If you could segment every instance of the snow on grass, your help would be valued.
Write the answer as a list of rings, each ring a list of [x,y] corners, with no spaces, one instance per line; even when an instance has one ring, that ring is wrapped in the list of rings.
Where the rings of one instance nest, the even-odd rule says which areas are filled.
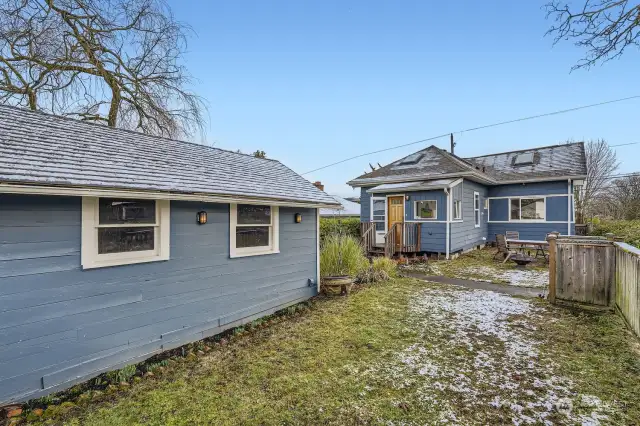
[[[468,279],[492,282],[499,282],[520,287],[544,288],[548,285],[549,275],[548,270],[514,269],[499,269],[489,266],[472,266],[462,268],[457,271],[457,278],[464,279]]]
[[[536,323],[549,320],[537,306],[530,301],[483,290],[470,291],[450,287],[426,289],[411,304],[409,323],[419,334],[418,341],[392,356],[392,361],[372,365],[362,373],[371,384],[381,381],[397,389],[410,390],[423,409],[440,415],[442,421],[457,424],[456,418],[474,418],[480,423],[498,423],[508,419],[515,425],[538,424],[569,424],[598,425],[607,420],[612,408],[593,395],[582,395],[575,391],[571,380],[555,375],[553,363],[540,360],[536,332]]]

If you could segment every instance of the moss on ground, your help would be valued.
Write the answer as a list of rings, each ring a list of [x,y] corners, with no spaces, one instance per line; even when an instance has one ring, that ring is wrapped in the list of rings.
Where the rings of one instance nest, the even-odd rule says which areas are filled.
[[[441,327],[456,315],[431,315],[429,306],[417,317],[412,306],[417,299],[428,303],[429,294],[457,297],[467,291],[408,279],[397,279],[384,284],[368,286],[346,298],[318,299],[310,310],[240,336],[191,361],[185,359],[165,365],[154,374],[120,389],[79,398],[70,412],[44,416],[44,424],[132,425],[137,424],[165,425],[188,424],[244,425],[299,424],[432,424],[443,420],[443,407],[455,414],[457,424],[482,424],[488,420],[511,424],[512,412],[505,408],[486,407],[485,413],[462,402],[459,392],[449,390],[457,379],[453,376],[436,395],[430,393],[432,377],[427,372],[403,377],[401,373],[407,364],[399,355],[412,354],[428,361],[432,350],[435,358],[449,361],[439,367],[455,373],[459,363],[466,363],[477,357],[477,350],[453,344],[457,330]],[[622,320],[612,314],[586,314],[549,306],[544,302],[527,302],[539,307],[533,332],[532,318],[512,316],[508,325],[516,333],[525,323],[527,336],[535,336],[540,342],[540,356],[579,387],[579,391],[594,395],[617,408],[613,424],[640,422],[640,358],[636,350],[637,340],[626,331]],[[472,326],[466,333],[482,347],[492,349],[488,359],[507,365],[503,342]],[[479,392],[492,390],[490,385],[473,382]],[[428,332],[435,327],[441,330],[437,333]]]

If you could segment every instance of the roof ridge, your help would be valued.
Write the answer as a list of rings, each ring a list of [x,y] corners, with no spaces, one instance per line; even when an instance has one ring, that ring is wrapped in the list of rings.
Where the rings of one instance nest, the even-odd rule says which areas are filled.
[[[581,142],[563,143],[539,147],[508,151],[482,155],[470,157],[465,157],[466,160],[469,160],[477,158],[489,157],[494,156],[513,153],[544,149],[551,148],[567,146],[584,144],[584,141],[579,141]]]
[[[178,139],[174,139],[164,136],[153,135],[144,133],[129,129],[115,128],[103,125],[97,123],[84,121],[69,117],[57,115],[39,110],[34,110],[12,105],[0,104],[0,108],[5,108],[19,111],[22,113],[28,113],[39,114],[57,119],[64,120],[84,125],[92,126],[109,131],[124,132],[147,137],[173,142],[188,144],[208,149],[246,156],[261,160],[276,162],[282,164],[279,160],[275,159],[257,157],[252,154],[248,154],[227,149],[210,146],[195,142]]]
[[[461,165],[474,172],[478,172],[485,173],[464,159],[453,154],[442,148],[436,147],[440,152],[440,153],[445,155],[447,157],[460,163],[462,163]]]

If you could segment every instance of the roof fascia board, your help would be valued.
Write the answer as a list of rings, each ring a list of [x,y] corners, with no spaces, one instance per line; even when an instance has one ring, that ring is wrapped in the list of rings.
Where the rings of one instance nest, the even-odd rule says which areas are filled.
[[[353,187],[361,187],[391,183],[415,182],[416,181],[433,180],[449,178],[472,177],[483,182],[491,184],[497,184],[500,183],[487,176],[482,176],[473,172],[459,172],[455,173],[443,174],[435,176],[421,175],[423,176],[403,176],[392,179],[377,180],[363,179],[357,179],[347,182],[347,184]]]
[[[215,203],[246,203],[260,205],[287,206],[296,207],[322,208],[326,207],[333,208],[342,206],[339,204],[282,200],[277,199],[237,196],[231,196],[200,194],[192,194],[154,191],[146,191],[100,188],[51,186],[31,185],[0,183],[0,194],[4,193],[38,195],[107,197],[116,197],[165,200],[210,202]]]
[[[536,178],[515,180],[503,181],[497,181],[497,185],[513,184],[526,183],[545,182],[554,181],[562,181],[570,179],[585,179],[588,175],[575,175],[571,176],[562,176],[552,177]]]

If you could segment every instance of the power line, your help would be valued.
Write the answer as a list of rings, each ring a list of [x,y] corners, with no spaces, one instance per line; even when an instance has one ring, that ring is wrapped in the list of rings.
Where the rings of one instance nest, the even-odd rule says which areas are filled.
[[[361,154],[338,161],[309,171],[302,173],[303,175],[318,171],[362,157],[400,148],[416,144],[430,141],[449,136],[452,133],[459,133],[475,131],[529,120],[572,112],[584,109],[640,98],[640,94],[628,97],[622,98],[586,105],[530,116],[479,126],[453,132],[448,132],[441,135],[431,137],[383,149]]]
[[[609,145],[609,147],[616,147],[632,145],[640,144],[640,142],[635,142],[633,143],[628,143],[613,145]]]

